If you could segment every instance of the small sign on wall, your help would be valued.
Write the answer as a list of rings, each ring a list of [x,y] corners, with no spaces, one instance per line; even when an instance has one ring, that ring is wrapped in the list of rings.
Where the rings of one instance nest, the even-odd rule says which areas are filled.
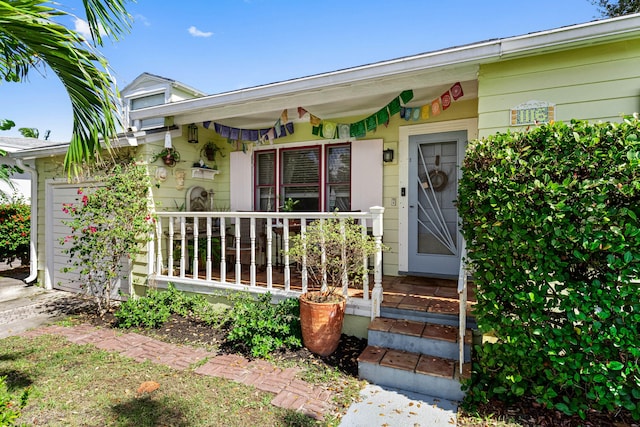
[[[548,123],[551,121],[555,120],[555,104],[543,101],[538,101],[532,100],[516,106],[511,109],[510,115],[511,119],[510,122],[512,126],[529,125],[533,124]]]

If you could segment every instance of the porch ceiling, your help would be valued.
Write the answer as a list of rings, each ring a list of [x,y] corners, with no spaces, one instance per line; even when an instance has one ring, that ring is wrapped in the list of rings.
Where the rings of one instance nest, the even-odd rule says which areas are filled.
[[[477,98],[477,65],[435,72],[423,72],[406,75],[384,76],[366,81],[328,86],[297,92],[293,91],[275,96],[260,98],[249,96],[245,99],[199,109],[196,108],[174,115],[174,123],[179,125],[207,121],[216,121],[228,126],[243,128],[256,128],[272,126],[278,119],[285,108],[289,110],[289,120],[298,121],[296,109],[301,106],[317,117],[326,120],[372,114],[385,106],[403,90],[412,89],[415,97],[407,106],[421,106],[439,97],[455,83],[460,81],[463,87],[465,100]],[[302,120],[308,121],[308,116]]]

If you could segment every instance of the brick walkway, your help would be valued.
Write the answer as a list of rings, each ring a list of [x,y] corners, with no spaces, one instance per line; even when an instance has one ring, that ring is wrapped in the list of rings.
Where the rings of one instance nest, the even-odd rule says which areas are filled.
[[[46,334],[60,335],[77,344],[91,344],[103,350],[116,352],[140,362],[148,361],[179,370],[187,370],[194,364],[206,361],[193,371],[197,374],[224,378],[255,387],[260,390],[273,393],[276,395],[271,403],[275,406],[300,412],[319,420],[332,408],[330,392],[324,388],[311,385],[297,378],[298,368],[281,369],[264,360],[250,360],[238,355],[219,355],[202,349],[166,343],[135,333],[123,333],[107,329],[101,329],[86,325],[67,327],[53,325],[28,331],[20,334],[28,338]]]

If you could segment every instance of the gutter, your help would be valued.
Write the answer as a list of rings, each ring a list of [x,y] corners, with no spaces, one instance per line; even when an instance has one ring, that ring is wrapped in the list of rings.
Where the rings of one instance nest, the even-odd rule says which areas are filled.
[[[25,165],[21,159],[14,159],[17,166],[31,174],[31,207],[30,246],[30,275],[23,280],[27,284],[34,282],[37,278],[38,272],[37,270],[38,260],[37,241],[38,237],[38,174],[36,169]]]

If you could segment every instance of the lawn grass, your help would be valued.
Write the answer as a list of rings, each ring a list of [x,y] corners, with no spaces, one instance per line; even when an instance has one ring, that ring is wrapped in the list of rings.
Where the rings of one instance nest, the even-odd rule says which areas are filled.
[[[44,335],[36,338],[12,337],[0,340],[0,376],[6,376],[9,389],[15,394],[28,387],[32,390],[19,422],[28,425],[67,426],[258,426],[305,426],[318,425],[314,420],[296,412],[275,407],[270,404],[273,395],[248,386],[219,378],[198,375],[188,370],[178,371],[148,362],[140,363],[116,353],[105,352],[89,345],[76,345],[59,336]],[[138,389],[144,381],[156,381],[161,387],[150,393],[138,393]]]

